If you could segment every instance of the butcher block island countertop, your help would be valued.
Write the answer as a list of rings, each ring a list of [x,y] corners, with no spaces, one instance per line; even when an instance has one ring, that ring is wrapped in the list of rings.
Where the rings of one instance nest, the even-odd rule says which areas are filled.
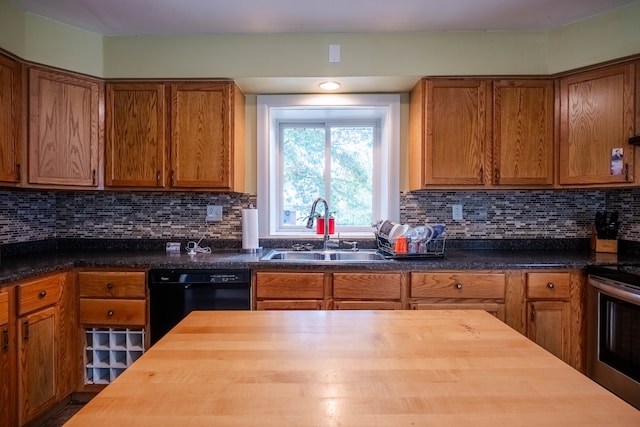
[[[640,426],[640,412],[485,312],[481,311],[235,311],[193,312],[72,418],[66,426],[169,426],[176,427],[209,426],[517,426]]]

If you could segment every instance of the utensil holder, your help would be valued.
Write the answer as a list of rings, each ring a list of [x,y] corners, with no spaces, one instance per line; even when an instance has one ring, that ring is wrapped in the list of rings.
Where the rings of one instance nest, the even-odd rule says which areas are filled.
[[[603,253],[618,253],[618,239],[600,239],[597,237],[597,233],[594,226],[592,231],[591,240],[591,249],[596,252]]]

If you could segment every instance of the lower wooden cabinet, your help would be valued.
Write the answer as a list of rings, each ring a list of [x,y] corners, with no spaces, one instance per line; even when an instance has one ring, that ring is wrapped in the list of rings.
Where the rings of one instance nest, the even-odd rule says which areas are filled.
[[[435,272],[413,272],[411,276],[410,309],[478,309],[486,311],[505,322],[505,273],[493,273]]]
[[[371,273],[348,272],[350,273],[333,273],[332,277],[333,293],[333,308],[339,310],[395,310],[403,308],[402,299],[402,273],[373,272]]]
[[[255,283],[256,310],[319,310],[327,307],[325,303],[325,282],[330,279],[322,272],[311,272],[305,273],[295,272],[257,272]]]
[[[583,288],[579,282],[573,286],[576,290],[576,296],[572,298],[572,276],[570,272],[528,272],[526,276],[526,336],[550,352],[578,369],[582,368],[581,358],[582,350],[581,314],[579,313],[583,292],[578,292]],[[577,308],[575,314],[572,313],[572,305]]]
[[[15,335],[10,302],[11,301],[12,289],[8,289],[0,292],[0,426],[12,426],[16,424],[15,417],[16,416],[14,399],[15,397],[15,344]]]
[[[60,273],[42,277],[17,284],[17,335],[19,346],[17,371],[18,405],[18,424],[23,425],[38,417],[68,396],[77,388],[78,376],[73,361],[78,352],[76,343],[77,331],[77,294],[74,282],[68,273]]]
[[[57,342],[56,337],[56,327],[57,319],[55,307],[49,307],[24,316],[19,319],[20,329],[19,339],[20,345],[20,355],[19,373],[20,381],[19,385],[20,393],[20,413],[21,425],[29,421],[55,403],[56,399],[55,381],[57,372],[56,365]]]
[[[78,272],[79,300],[79,322],[82,333],[80,345],[83,350],[80,371],[84,373],[82,389],[86,391],[98,391],[111,382],[142,354],[148,346],[148,340],[145,336],[147,322],[146,271],[122,271],[92,270]]]
[[[403,274],[398,272],[334,272],[257,272],[255,282],[256,310],[306,310],[339,309],[346,310],[359,309],[366,310],[403,309]]]

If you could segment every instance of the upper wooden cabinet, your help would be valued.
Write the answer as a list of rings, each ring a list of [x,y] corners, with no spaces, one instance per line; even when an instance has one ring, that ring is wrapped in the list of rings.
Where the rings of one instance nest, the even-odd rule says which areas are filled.
[[[634,63],[627,63],[574,74],[560,79],[560,103],[559,184],[601,184],[634,183],[634,148],[628,144],[628,138],[634,134]],[[623,149],[623,159],[618,168],[611,162],[614,150],[618,148]]]
[[[441,185],[481,186],[487,184],[487,152],[491,135],[491,82],[486,80],[463,79],[459,80],[443,80],[422,79],[414,88],[411,94],[410,117],[410,176],[409,181],[411,190]]]
[[[22,108],[22,83],[21,64],[17,61],[0,54],[0,183],[19,183],[21,178],[21,153],[23,141],[22,123],[23,119]]]
[[[107,83],[107,104],[106,185],[112,187],[174,188],[195,188],[228,191],[242,191],[244,187],[244,95],[232,81],[215,82],[149,83]]]
[[[554,94],[553,81],[545,79],[473,80],[435,80],[423,79],[414,88],[411,94],[410,117],[410,140],[409,181],[411,190],[431,187],[518,186],[549,186],[553,184],[554,128]]]
[[[166,141],[166,114],[165,85],[156,83],[108,83],[106,87],[106,125],[105,185],[117,187],[164,187],[166,182],[166,167],[165,160],[167,148]]]
[[[100,82],[65,73],[41,70],[33,67],[29,71],[29,183],[61,186],[95,187],[99,186],[100,137]]]
[[[541,186],[553,184],[554,134],[554,95],[553,80],[496,80],[494,84],[493,113],[493,185],[522,185]]]

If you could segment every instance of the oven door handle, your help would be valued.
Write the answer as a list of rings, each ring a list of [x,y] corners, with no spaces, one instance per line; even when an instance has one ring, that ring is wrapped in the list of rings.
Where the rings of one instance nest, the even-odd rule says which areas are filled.
[[[619,299],[635,305],[640,305],[640,295],[631,292],[609,284],[603,282],[594,278],[590,278],[589,282],[593,287],[610,296],[615,297]]]

